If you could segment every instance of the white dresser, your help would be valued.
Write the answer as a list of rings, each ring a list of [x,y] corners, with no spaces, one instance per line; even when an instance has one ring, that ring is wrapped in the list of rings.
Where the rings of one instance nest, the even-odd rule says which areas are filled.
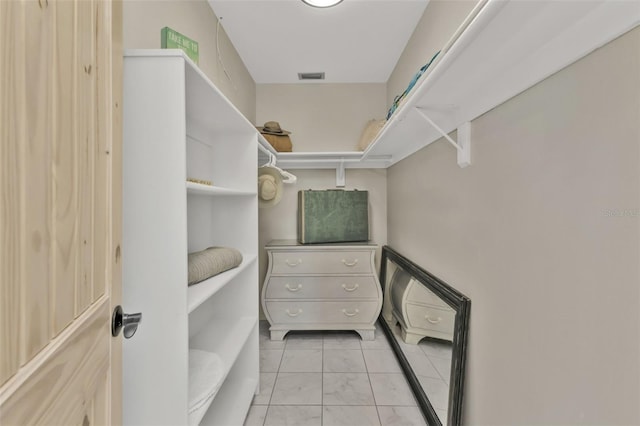
[[[272,340],[282,340],[289,330],[354,330],[359,333],[363,340],[373,340],[376,322],[382,306],[382,294],[374,263],[376,244],[352,243],[302,245],[293,240],[273,240],[265,247],[268,255],[268,267],[261,299],[265,316],[271,325],[270,330]]]
[[[417,281],[403,270],[397,269],[390,283],[390,289],[387,295],[390,299],[393,317],[401,324],[402,337],[405,343],[416,344],[424,337],[432,337],[452,341],[453,337],[455,318],[456,312],[446,303],[424,285]]]

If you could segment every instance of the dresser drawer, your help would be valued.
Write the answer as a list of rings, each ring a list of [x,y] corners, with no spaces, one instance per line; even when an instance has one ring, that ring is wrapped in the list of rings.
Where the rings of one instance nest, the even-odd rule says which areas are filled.
[[[271,274],[307,274],[311,273],[332,274],[373,273],[371,262],[372,251],[361,251],[305,251],[299,250],[297,251],[282,251],[272,252],[272,258],[273,262],[271,268]]]
[[[317,301],[267,301],[265,304],[268,315],[271,317],[272,324],[345,324],[366,323],[370,324],[374,323],[379,312],[379,303],[376,301],[363,301],[361,302],[349,301],[340,302],[336,301],[325,301],[321,302]]]
[[[410,327],[418,329],[437,331],[438,332],[453,336],[455,317],[455,311],[451,309],[444,309],[411,304],[407,304],[406,309],[407,317]]]
[[[268,299],[346,299],[363,298],[378,299],[378,293],[377,282],[373,276],[352,276],[273,276],[268,280],[265,296]]]
[[[411,280],[408,286],[406,300],[407,303],[415,303],[434,306],[440,307],[443,309],[451,309],[449,305],[424,285],[412,279]]]

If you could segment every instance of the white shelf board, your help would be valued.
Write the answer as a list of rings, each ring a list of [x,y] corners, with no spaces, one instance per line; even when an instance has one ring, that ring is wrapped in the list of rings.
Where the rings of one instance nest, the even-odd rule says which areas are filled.
[[[256,388],[258,384],[257,380],[247,378],[229,383],[228,382],[229,389],[225,389],[218,394],[200,423],[202,425],[240,425],[244,424],[245,418],[251,404]]]
[[[198,140],[208,140],[203,135],[221,134],[230,135],[241,133],[253,134],[258,131],[246,118],[224,95],[210,80],[204,73],[181,49],[127,49],[123,52],[125,57],[137,58],[172,57],[183,59],[185,64],[186,96],[189,101],[186,105],[187,132]],[[212,115],[209,111],[217,111],[218,113]]]
[[[277,165],[285,169],[336,169],[342,166],[345,168],[387,168],[391,162],[391,155],[387,155],[371,156],[363,161],[363,152],[282,152],[277,154]]]
[[[248,191],[238,190],[227,188],[202,184],[186,181],[187,194],[195,194],[217,196],[217,195],[226,196],[256,196],[258,192],[254,191]]]
[[[257,255],[253,254],[251,255],[243,254],[243,262],[237,267],[219,274],[199,283],[189,286],[187,292],[187,312],[190,313],[225,286],[230,283],[233,279],[248,267],[248,266],[257,261]]]
[[[226,318],[217,318],[213,319],[208,327],[190,339],[190,348],[216,353],[220,356],[225,367],[225,372],[223,376],[224,381],[246,342],[256,326],[258,320],[256,311],[256,317]]]
[[[210,405],[218,400],[217,396],[229,395],[229,392],[219,393],[224,386],[234,383],[225,383],[226,379],[234,365],[242,349],[256,327],[258,321],[257,317],[244,317],[235,320],[231,319],[217,319],[213,321],[209,327],[191,339],[190,348],[216,353],[222,360],[225,370],[222,376],[222,386],[218,389],[216,394],[210,400]],[[212,411],[207,407],[202,407],[205,412]],[[223,405],[226,409],[222,411],[226,411],[230,408]],[[203,419],[202,424],[207,424]]]
[[[429,116],[447,133],[474,119],[640,24],[640,2],[598,0],[589,2],[495,0],[488,0],[478,6],[418,82],[403,104],[399,107],[364,153],[363,160],[382,155],[390,155],[393,164],[442,137],[414,108],[418,107],[429,112]]]
[[[190,352],[189,367],[189,378],[194,380],[189,382],[189,401],[188,405],[189,409],[189,424],[198,424],[208,409],[220,388],[221,388],[224,368],[220,359],[210,352],[202,352],[210,359],[208,363],[202,362],[202,354],[195,359],[200,359],[200,363],[196,366],[191,364],[192,360]],[[207,399],[203,404],[202,399],[191,400],[195,397],[191,393],[192,389],[198,391],[197,397],[202,398],[206,395]],[[219,363],[219,368],[218,370],[210,368],[212,363],[214,366]],[[202,389],[207,389],[203,396]]]

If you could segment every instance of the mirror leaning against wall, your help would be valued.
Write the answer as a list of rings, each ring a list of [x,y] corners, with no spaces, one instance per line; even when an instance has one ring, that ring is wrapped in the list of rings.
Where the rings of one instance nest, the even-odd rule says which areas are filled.
[[[452,287],[388,246],[382,248],[380,279],[384,294],[383,305],[379,323],[387,336],[419,405],[429,425],[457,425],[461,422],[465,369],[466,350],[471,300]]]

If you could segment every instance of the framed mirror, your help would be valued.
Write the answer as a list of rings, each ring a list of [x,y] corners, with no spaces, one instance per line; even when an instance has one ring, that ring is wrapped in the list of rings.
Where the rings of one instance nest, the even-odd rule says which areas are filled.
[[[388,246],[382,248],[380,276],[384,297],[379,323],[387,336],[426,420],[429,425],[459,425],[461,420],[465,370],[465,362],[471,300],[452,287]]]

